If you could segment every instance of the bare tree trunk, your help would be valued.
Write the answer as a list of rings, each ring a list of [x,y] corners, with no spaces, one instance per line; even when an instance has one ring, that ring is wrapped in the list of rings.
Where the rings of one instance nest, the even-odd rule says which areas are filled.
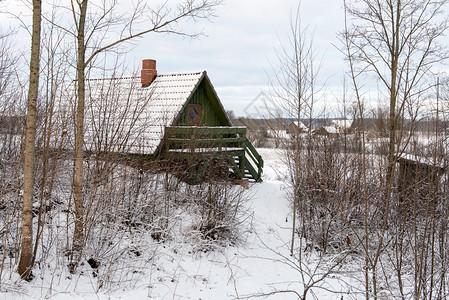
[[[88,1],[84,0],[80,5],[80,15],[78,24],[77,47],[77,107],[76,111],[75,160],[74,197],[75,209],[75,225],[73,243],[72,248],[75,260],[75,267],[80,258],[84,242],[84,221],[83,198],[83,147],[84,123],[85,89],[85,24]]]
[[[30,78],[28,95],[25,140],[24,174],[23,191],[22,235],[21,254],[18,268],[18,272],[23,280],[31,280],[31,275],[33,256],[33,240],[32,236],[33,232],[32,215],[33,196],[34,174],[35,141],[36,135],[36,105],[38,93],[39,79],[40,40],[41,24],[41,0],[33,0],[33,26],[30,65]]]
[[[399,21],[401,17],[400,0],[397,3],[396,21],[397,20],[396,24],[393,24],[392,33],[393,37],[391,46],[392,52],[390,65],[391,73],[390,85],[389,124],[389,133],[388,160],[386,174],[386,183],[384,200],[383,223],[379,244],[378,242],[376,253],[374,257],[372,268],[373,292],[374,297],[377,299],[378,295],[377,273],[377,264],[380,258],[382,248],[384,243],[385,233],[387,229],[387,225],[390,214],[391,196],[393,185],[395,165],[396,128],[396,124],[397,114],[396,110],[397,94],[396,87],[397,83],[398,61],[400,53],[399,46]]]

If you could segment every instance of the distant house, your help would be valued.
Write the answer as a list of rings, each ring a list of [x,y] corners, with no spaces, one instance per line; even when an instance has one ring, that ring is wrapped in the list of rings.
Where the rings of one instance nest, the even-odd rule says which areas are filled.
[[[206,71],[158,74],[155,60],[143,60],[143,66],[140,77],[130,77],[91,79],[86,82],[85,143],[87,151],[108,152],[143,155],[155,158],[160,157],[182,157],[204,154],[227,156],[235,175],[240,178],[247,177],[257,181],[261,180],[263,160],[246,137],[246,127],[234,127],[231,122],[208,76]]]
[[[339,133],[342,134],[346,133],[350,133],[350,129],[353,123],[353,120],[341,119],[335,119],[331,121],[331,126],[336,128]]]
[[[336,127],[332,126],[323,126],[313,131],[313,134],[319,136],[337,137],[339,136],[339,132]]]
[[[294,121],[290,123],[287,130],[289,134],[294,135],[292,134],[304,133],[308,132],[309,128],[300,121]]]

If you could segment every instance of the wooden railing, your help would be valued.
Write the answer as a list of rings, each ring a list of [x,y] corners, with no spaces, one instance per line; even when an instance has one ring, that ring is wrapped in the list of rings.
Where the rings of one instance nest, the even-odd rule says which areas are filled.
[[[261,177],[263,170],[263,160],[251,143],[246,137],[246,127],[218,127],[172,126],[166,128],[165,132],[164,151],[167,155],[186,155],[196,153],[211,153],[226,154],[229,158],[231,167],[239,178],[245,177],[245,169],[255,181],[261,181]]]
[[[221,150],[224,148],[245,148],[246,131],[246,127],[203,127],[181,126],[173,126],[171,127],[166,127],[166,136],[165,146],[169,149],[177,149],[194,150],[197,152],[200,150],[204,150],[217,148]]]
[[[245,139],[245,144],[246,142],[244,161],[245,161],[244,165],[249,171],[257,182],[261,181],[261,177],[263,170],[264,162],[262,158],[252,144],[248,139]],[[254,168],[253,163],[257,169],[257,170]]]

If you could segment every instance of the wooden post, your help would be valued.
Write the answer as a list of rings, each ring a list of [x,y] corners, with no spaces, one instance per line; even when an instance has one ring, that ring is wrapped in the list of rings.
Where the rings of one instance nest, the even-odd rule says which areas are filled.
[[[242,153],[241,151],[242,155],[240,158],[239,164],[240,170],[242,174],[243,178],[245,173],[246,159],[246,127],[242,135],[242,151],[243,149]]]

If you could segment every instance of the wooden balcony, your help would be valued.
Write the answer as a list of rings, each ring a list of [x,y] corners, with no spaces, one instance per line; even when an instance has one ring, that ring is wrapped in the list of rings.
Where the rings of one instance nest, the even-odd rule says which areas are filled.
[[[192,126],[173,126],[166,127],[164,140],[163,155],[167,155],[171,157],[190,157],[193,155],[204,155],[225,156],[229,163],[229,165],[237,178],[247,178],[259,182],[263,172],[263,160],[251,143],[246,137],[246,127],[214,127]]]

